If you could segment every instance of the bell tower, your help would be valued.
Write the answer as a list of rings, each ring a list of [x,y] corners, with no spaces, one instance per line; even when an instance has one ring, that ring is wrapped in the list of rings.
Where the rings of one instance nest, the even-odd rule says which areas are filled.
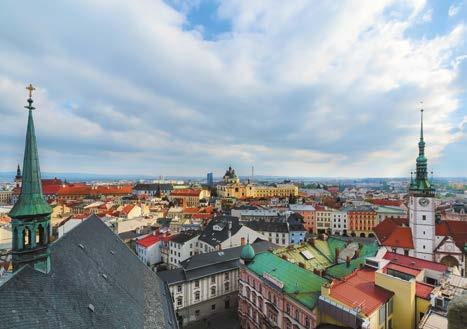
[[[22,178],[21,171],[19,163],[17,167],[17,172],[15,178],[15,187],[17,188],[21,188]]]
[[[412,232],[413,241],[415,250],[413,256],[418,258],[433,261],[433,253],[435,246],[435,190],[428,179],[427,166],[427,159],[425,156],[425,145],[423,133],[423,109],[421,109],[421,118],[420,139],[418,144],[419,152],[416,162],[416,174],[415,181],[412,177],[409,189],[409,222]]]
[[[43,196],[36,139],[32,112],[35,108],[32,105],[32,91],[36,89],[31,85],[26,88],[29,92],[28,105],[24,107],[28,110],[28,119],[24,154],[22,182],[20,195],[16,203],[9,213],[9,215],[12,219],[12,231],[13,235],[12,258],[14,272],[26,264],[28,264],[39,271],[46,273],[50,271],[49,247],[50,227],[50,215],[52,210]]]

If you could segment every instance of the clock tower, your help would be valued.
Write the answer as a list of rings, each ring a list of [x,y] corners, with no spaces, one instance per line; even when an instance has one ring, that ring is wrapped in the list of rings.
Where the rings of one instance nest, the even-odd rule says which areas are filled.
[[[428,179],[427,166],[427,159],[425,156],[425,144],[423,134],[423,108],[421,111],[421,121],[420,140],[418,144],[419,154],[416,160],[416,174],[415,181],[412,177],[409,189],[409,223],[412,233],[414,248],[413,256],[419,258],[432,261],[434,260],[433,253],[435,246],[435,190]]]

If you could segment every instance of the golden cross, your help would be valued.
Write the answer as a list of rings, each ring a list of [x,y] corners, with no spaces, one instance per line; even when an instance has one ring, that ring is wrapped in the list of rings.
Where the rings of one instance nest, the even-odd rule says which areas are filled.
[[[33,87],[31,83],[30,85],[26,87],[26,90],[30,91],[29,92],[29,98],[33,97],[32,96],[32,92],[37,89]]]

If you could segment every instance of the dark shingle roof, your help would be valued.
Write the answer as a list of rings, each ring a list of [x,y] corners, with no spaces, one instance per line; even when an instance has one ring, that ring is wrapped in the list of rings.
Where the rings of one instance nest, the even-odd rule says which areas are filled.
[[[98,217],[92,216],[50,246],[51,256],[51,273],[45,274],[34,270],[29,266],[24,267],[14,274],[10,280],[0,287],[0,323],[8,324],[8,328],[143,328],[177,328],[169,293],[157,275],[144,265]]]
[[[188,241],[200,234],[202,232],[199,230],[185,230],[187,231],[183,231],[171,237],[170,241],[177,243],[183,243]]]
[[[241,226],[239,222],[238,218],[230,216],[219,216],[210,221],[208,225],[201,235],[199,239],[200,240],[207,243],[212,246],[215,247],[224,241],[228,239],[229,235],[229,223],[231,223],[230,231],[232,236],[240,230]],[[222,230],[218,231],[213,228],[216,226],[222,227]]]
[[[249,221],[242,224],[250,228],[255,231],[262,232],[273,232],[288,233],[288,226],[286,222],[272,222],[261,220],[257,221]]]

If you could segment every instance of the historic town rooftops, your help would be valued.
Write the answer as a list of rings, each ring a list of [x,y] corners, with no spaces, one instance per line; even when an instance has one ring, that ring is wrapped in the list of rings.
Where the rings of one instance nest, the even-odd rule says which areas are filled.
[[[169,328],[178,328],[172,308],[169,294],[155,273],[142,263],[118,237],[96,216],[91,217],[73,229],[51,245],[51,271],[48,275],[34,270],[28,265],[19,270],[4,284],[0,287],[0,323],[7,324],[8,328]]]
[[[427,269],[435,271],[444,273],[448,270],[447,266],[442,264],[429,261],[413,257],[403,255],[391,252],[386,252],[383,258],[389,260],[395,264],[400,264],[404,266],[420,270]]]
[[[243,246],[226,249],[221,251],[217,251],[195,255],[180,263],[181,267],[177,269],[159,272],[159,277],[169,285],[181,282],[193,280],[206,276],[234,269],[240,267],[240,256]],[[267,241],[259,241],[251,244],[256,254],[259,254],[275,247],[275,245]]]
[[[341,281],[334,281],[330,289],[330,296],[335,299],[352,308],[360,308],[363,313],[367,316],[371,315],[376,310],[390,299],[394,293],[376,285],[375,282],[375,269],[363,268],[354,272]]]
[[[321,291],[321,285],[327,282],[327,280],[309,271],[289,262],[270,252],[264,252],[266,253],[257,254],[251,263],[247,265],[248,269],[256,274],[264,280],[263,275],[267,275],[279,281],[283,284],[282,290],[290,297],[296,300],[305,306],[311,309],[315,307]]]
[[[194,238],[199,235],[200,235],[201,231],[197,230],[185,230],[187,231],[183,231],[178,234],[172,236],[170,240],[171,242],[182,244]]]

